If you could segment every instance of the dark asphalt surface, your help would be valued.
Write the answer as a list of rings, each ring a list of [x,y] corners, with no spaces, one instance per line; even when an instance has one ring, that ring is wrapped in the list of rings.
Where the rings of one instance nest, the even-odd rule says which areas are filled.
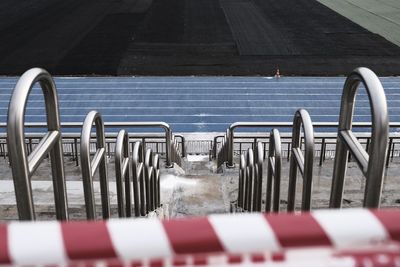
[[[278,65],[284,75],[344,75],[359,66],[369,67],[380,75],[400,75],[400,49],[378,35],[369,32],[314,0],[176,0],[18,0],[1,0],[0,5],[0,75],[19,75],[29,68],[37,66],[46,68],[54,75],[256,75],[272,75]]]

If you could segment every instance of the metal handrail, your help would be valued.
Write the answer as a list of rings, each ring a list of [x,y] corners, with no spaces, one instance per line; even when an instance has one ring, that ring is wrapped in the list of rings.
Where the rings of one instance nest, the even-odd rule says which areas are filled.
[[[159,160],[159,156],[153,153],[152,149],[147,149],[145,157],[145,163],[144,161],[145,171],[145,183],[146,199],[145,197],[146,203],[146,212],[155,211],[160,205],[160,181]]]
[[[117,192],[118,211],[119,217],[131,217],[132,204],[131,191],[131,185],[129,167],[130,169],[129,145],[129,141],[128,132],[124,130],[120,130],[117,137],[116,141],[115,152],[115,169]]]
[[[166,147],[166,168],[172,168],[173,166],[171,159],[172,139],[172,129],[167,123],[163,122],[108,122],[104,124],[104,127],[109,128],[161,128],[165,131]],[[62,128],[81,128],[83,123],[74,122],[68,122],[60,124]],[[29,128],[42,128],[46,127],[46,124],[40,123],[26,123],[25,126]],[[5,123],[0,123],[0,128],[3,128],[7,126]],[[183,141],[184,143],[184,138]]]
[[[137,141],[134,146],[132,153],[132,171],[133,193],[135,217],[139,217],[140,215],[145,216],[146,214],[145,197],[144,164],[143,165],[144,153],[143,146],[141,142]]]
[[[254,154],[253,149],[249,148],[247,152],[246,159],[246,168],[245,175],[246,173],[245,180],[246,187],[245,196],[245,210],[250,211],[252,211],[252,202],[253,190],[254,182],[253,184],[254,178]]]
[[[280,193],[281,171],[282,167],[281,154],[281,140],[279,130],[273,129],[270,133],[269,143],[268,158],[267,185],[266,183],[266,201],[265,212],[271,212],[271,203],[273,208],[273,212],[279,212],[280,206]],[[272,202],[272,192],[273,194],[273,205]],[[272,183],[273,185],[273,191],[272,188]]]
[[[294,211],[295,205],[296,184],[297,176],[297,171],[299,170],[303,178],[302,202],[301,207],[301,211],[307,211],[311,209],[312,180],[313,176],[314,141],[314,134],[311,119],[308,112],[303,109],[299,109],[295,114],[293,122],[292,141],[292,145],[290,161],[289,176],[288,202],[287,209],[289,211]],[[301,150],[301,128],[303,129],[304,135],[304,157]]]
[[[258,142],[255,149],[254,154],[254,159],[255,163],[254,167],[255,173],[255,177],[254,193],[253,210],[261,212],[262,198],[263,175],[264,150],[264,146],[262,142]]]
[[[244,154],[241,154],[240,158],[239,177],[238,196],[237,206],[242,209],[244,209],[245,205],[245,201],[244,194],[246,186],[245,182],[246,176],[245,177],[246,173],[247,164],[246,159]]]
[[[227,162],[227,167],[234,167],[233,156],[233,145],[235,136],[234,135],[234,131],[239,128],[292,128],[292,122],[236,122],[231,124],[227,131],[229,132],[227,139],[229,142],[229,146],[226,158],[220,159],[218,160],[222,161]],[[339,123],[334,122],[314,122],[312,124],[314,128],[337,128]],[[371,128],[371,123],[365,122],[354,122],[352,127],[365,128]],[[400,127],[400,123],[390,123],[388,127],[395,129]],[[220,152],[223,149],[226,147],[221,147]]]
[[[104,124],[100,113],[96,111],[90,111],[86,117],[83,124],[82,130],[80,147],[81,159],[81,167],[85,201],[86,207],[87,219],[92,220],[96,219],[96,211],[93,186],[93,177],[97,169],[99,169],[102,210],[103,219],[108,219],[110,216],[110,208],[108,184],[105,141],[104,134]],[[95,123],[97,139],[97,150],[91,161],[90,157],[90,145],[91,133],[93,124]]]
[[[14,183],[19,220],[35,220],[35,215],[30,178],[38,167],[47,154],[50,154],[54,193],[56,216],[58,220],[68,220],[67,196],[66,189],[64,168],[63,153],[61,139],[61,131],[59,118],[58,97],[55,83],[51,76],[46,70],[38,68],[34,68],[25,72],[18,81],[14,89],[9,106],[7,128],[9,155]],[[33,86],[39,82],[44,96],[47,118],[46,128],[48,129],[47,133],[41,140],[37,147],[28,156],[26,151],[24,126],[26,105]]]
[[[384,172],[388,146],[389,122],[386,98],[383,87],[375,73],[366,68],[356,68],[348,77],[345,83],[342,96],[337,141],[330,201],[330,208],[340,208],[342,204],[343,191],[344,187],[344,179],[347,167],[347,160],[349,152],[353,155],[366,178],[366,183],[363,206],[370,208],[378,208],[380,203]],[[371,141],[368,152],[363,149],[355,137],[352,131],[354,104],[357,91],[360,83],[363,84],[367,92],[370,104],[372,116],[372,131]]]
[[[175,138],[180,138],[181,140],[181,157],[185,158],[187,155],[186,148],[186,144],[185,137],[181,134],[174,134]]]

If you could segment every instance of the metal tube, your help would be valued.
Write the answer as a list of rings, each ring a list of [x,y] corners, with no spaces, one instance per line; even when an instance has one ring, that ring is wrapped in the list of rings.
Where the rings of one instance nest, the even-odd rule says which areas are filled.
[[[238,193],[238,207],[242,208],[243,210],[244,206],[244,197],[245,183],[244,183],[246,171],[246,160],[244,155],[242,154],[240,158],[239,178]]]
[[[132,174],[133,190],[134,204],[135,216],[138,217],[141,215],[145,216],[145,202],[144,183],[144,179],[143,162],[142,164],[143,158],[143,148],[142,143],[138,141],[139,142],[135,142],[134,147],[132,153]]]
[[[342,96],[337,140],[330,200],[330,208],[341,208],[344,186],[344,182],[347,166],[347,160],[350,146],[358,149],[351,149],[350,152],[355,153],[353,155],[361,165],[366,165],[363,171],[366,178],[366,185],[363,206],[370,208],[379,208],[388,145],[389,123],[386,98],[383,87],[378,78],[372,71],[366,68],[356,68],[348,77],[345,83]],[[372,129],[371,140],[368,153],[361,152],[357,145],[358,141],[351,138],[346,138],[352,129],[353,123],[353,113],[356,94],[360,83],[363,84],[367,92],[370,104],[372,116]]]
[[[120,130],[117,137],[115,147],[115,161],[116,183],[117,191],[118,211],[119,217],[131,217],[132,203],[131,183],[130,179],[129,166],[130,161],[129,152],[129,141],[128,132],[124,130]]]
[[[183,135],[179,134],[175,134],[175,137],[177,137],[181,139],[181,146],[182,150],[181,153],[181,157],[186,157],[187,153],[186,155],[186,146],[185,137]]]
[[[153,194],[152,190],[153,170],[152,166],[153,160],[153,153],[151,149],[147,149],[146,151],[144,164],[145,170],[144,168],[145,177],[145,181],[146,201],[146,209],[147,213],[152,210],[153,210]]]
[[[281,170],[282,166],[281,159],[281,141],[279,131],[276,129],[272,129],[270,133],[269,143],[268,166],[267,176],[266,191],[266,204],[265,211],[270,213],[271,209],[271,204],[272,204],[274,212],[279,212],[280,205],[280,192]],[[272,190],[272,183],[274,186],[274,190]],[[272,201],[272,191],[273,193],[273,204]]]
[[[34,84],[39,82],[44,96],[47,118],[47,125],[45,125],[49,133],[55,132],[60,133],[61,131],[59,118],[58,97],[55,84],[49,73],[43,69],[37,68],[33,68],[24,73],[18,81],[14,89],[9,106],[7,122],[7,140],[9,157],[14,183],[19,220],[35,220],[35,214],[30,179],[32,174],[29,169],[33,170],[36,168],[29,168],[30,165],[36,166],[40,162],[33,163],[28,159],[25,144],[24,119],[26,107],[29,95]],[[64,167],[62,143],[61,135],[59,133],[56,139],[46,144],[51,145],[51,149],[47,148],[41,148],[46,151],[50,151],[51,166],[56,214],[57,220],[68,220],[67,196],[66,189]]]
[[[82,128],[80,148],[81,160],[81,168],[85,199],[87,218],[89,220],[94,220],[96,217],[96,212],[94,195],[93,184],[93,175],[98,167],[99,169],[99,174],[103,219],[108,219],[110,216],[110,209],[107,172],[105,147],[104,126],[100,113],[96,111],[90,111],[86,117]],[[97,150],[92,163],[90,159],[90,143],[93,124],[96,126],[96,138]]]
[[[313,174],[314,143],[314,134],[311,119],[307,111],[303,109],[300,109],[296,111],[293,122],[292,139],[292,152],[290,157],[289,178],[288,200],[287,211],[294,211],[295,205],[296,184],[298,167],[299,167],[303,177],[303,186],[301,211],[307,211],[311,209],[312,180]],[[304,137],[304,158],[301,152],[301,128],[303,129]]]

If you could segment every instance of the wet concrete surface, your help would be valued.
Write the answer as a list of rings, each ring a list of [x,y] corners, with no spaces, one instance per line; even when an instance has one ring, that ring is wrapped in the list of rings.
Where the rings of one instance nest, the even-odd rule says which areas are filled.
[[[169,217],[180,217],[204,215],[214,213],[224,213],[229,212],[231,202],[236,200],[238,185],[238,169],[227,169],[222,173],[216,173],[216,163],[208,160],[208,156],[189,156],[182,167],[176,166],[172,169],[163,169],[161,178],[162,202],[168,209]],[[53,196],[51,182],[49,178],[49,164],[45,161],[38,174],[33,177],[33,193],[36,205],[36,211],[38,219],[54,219],[54,207],[48,203],[53,203]],[[82,185],[79,168],[66,159],[67,183],[70,217],[75,220],[85,219],[85,214]],[[333,164],[333,159],[327,159],[321,168],[315,159],[312,205],[312,209],[328,208]],[[0,160],[0,220],[17,219],[17,213],[10,169],[5,160]],[[346,178],[343,207],[361,207],[363,199],[365,180],[357,166],[354,162],[350,162]],[[400,159],[394,158],[386,172],[382,196],[381,207],[400,207],[400,185],[399,181],[400,165]],[[283,165],[280,202],[282,211],[286,211],[288,179],[288,162],[284,160]],[[116,195],[115,182],[112,166],[113,161],[109,163],[110,192],[112,209],[112,217],[117,217]],[[296,195],[296,208],[300,209],[302,179],[298,176]],[[95,185],[96,203],[100,203],[99,187],[97,181]],[[101,208],[98,204],[97,208],[100,217]],[[265,200],[265,187],[263,192]]]

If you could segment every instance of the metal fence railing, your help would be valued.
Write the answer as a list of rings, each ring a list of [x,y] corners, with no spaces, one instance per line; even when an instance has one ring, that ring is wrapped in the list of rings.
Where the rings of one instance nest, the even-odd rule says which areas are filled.
[[[360,68],[353,71],[347,79],[343,91],[339,121],[338,134],[332,184],[330,203],[330,207],[341,208],[343,192],[344,181],[347,165],[347,159],[349,151],[360,167],[366,179],[364,199],[363,206],[371,208],[375,208],[379,207],[383,183],[383,179],[388,147],[389,125],[389,121],[386,97],[382,86],[378,78],[371,70],[364,68]],[[352,132],[353,115],[355,104],[356,93],[360,83],[363,84],[367,92],[371,108],[372,122],[372,133],[370,146],[366,152]]]
[[[34,220],[35,216],[30,179],[42,160],[49,154],[50,156],[54,190],[56,215],[58,220],[68,220],[68,204],[65,184],[63,147],[71,144],[71,151],[76,161],[80,158],[85,203],[87,219],[91,220],[96,219],[96,208],[93,184],[93,178],[98,170],[99,176],[103,220],[110,218],[110,204],[109,185],[107,171],[107,156],[112,156],[110,151],[113,146],[115,156],[118,211],[119,217],[131,216],[132,200],[134,205],[135,216],[145,215],[161,206],[160,193],[160,167],[159,156],[149,148],[144,155],[146,141],[157,139],[157,136],[149,135],[134,138],[141,138],[143,145],[139,142],[132,143],[127,132],[123,131],[107,140],[104,124],[100,113],[93,111],[89,112],[83,123],[68,123],[61,126],[72,128],[82,128],[81,134],[62,135],[58,109],[57,89],[50,74],[42,69],[36,68],[28,71],[21,76],[13,92],[9,108],[7,124],[0,127],[7,127],[7,134],[2,137],[8,141],[0,147],[4,155],[9,157],[14,181],[18,212],[20,220]],[[174,136],[169,125],[163,122],[128,122],[121,125],[129,128],[162,128],[165,132],[164,136],[166,165],[168,169],[175,163],[181,165],[181,158],[185,153],[185,140],[183,136],[179,135]],[[25,109],[29,94],[36,83],[40,83],[44,95],[47,117],[47,123],[33,123],[28,126],[24,123]],[[27,137],[24,131],[26,127],[47,128],[47,133],[43,134],[31,133]],[[112,128],[120,127],[121,123],[110,123],[105,125]],[[132,160],[129,154],[130,146],[132,146]],[[129,171],[132,167],[132,186]],[[92,135],[92,129],[95,125],[96,133]],[[158,152],[158,140],[155,147]],[[81,147],[78,154],[78,142]],[[70,140],[67,144],[61,141]],[[122,187],[125,180],[125,188]]]
[[[389,126],[386,100],[383,88],[377,76],[367,68],[358,68],[347,78],[343,91],[338,131],[336,137],[336,150],[330,200],[330,208],[340,208],[342,204],[343,190],[347,164],[350,152],[366,177],[366,182],[363,207],[378,208],[380,203],[384,172],[392,152],[388,152],[388,148],[394,143],[389,141]],[[315,149],[315,142],[313,125],[307,110],[299,109],[294,116],[290,150],[289,184],[287,206],[288,212],[293,212],[295,208],[296,184],[296,176],[299,171],[303,178],[301,210],[306,211],[311,210],[313,168]],[[262,162],[253,162],[253,148],[249,148],[246,155],[247,161],[243,160],[245,155],[241,155],[240,160],[238,187],[238,208],[252,212],[260,210],[255,201],[252,206],[248,204],[249,199],[261,199],[256,185],[251,193],[251,182],[262,184],[262,179],[255,175],[258,165],[262,166]],[[353,114],[356,92],[361,82],[367,91],[371,107],[372,119],[371,128],[373,133],[368,136],[365,149],[352,131],[353,121]],[[280,165],[275,166],[277,154],[280,160],[282,145],[280,138],[275,141],[275,137],[280,135],[276,129],[271,132],[268,162],[268,172],[266,194],[266,212],[270,211],[272,184],[272,177],[278,171],[280,176]],[[228,167],[233,167],[233,129],[240,127],[268,127],[269,123],[250,123],[236,123],[231,126],[224,138],[230,144],[223,143],[218,156],[218,165],[226,162]],[[326,137],[322,137],[320,163],[321,164],[325,153]],[[275,202],[274,212],[279,211],[279,204],[276,204],[278,198]],[[256,148],[260,147],[262,143],[258,142]],[[222,152],[228,150],[228,155]],[[254,155],[261,155],[260,151]],[[243,198],[245,204],[241,206]],[[277,144],[280,146],[277,153]],[[279,187],[273,191],[279,191]]]
[[[287,211],[294,211],[295,205],[297,175],[298,169],[302,176],[303,180],[302,199],[301,210],[306,211],[311,210],[311,201],[312,187],[313,173],[314,151],[314,132],[311,119],[308,112],[304,109],[300,109],[295,113],[293,122],[292,143],[289,172],[289,179],[288,200]],[[303,129],[304,137],[304,156],[303,156],[301,147],[302,147],[301,129]]]
[[[58,99],[56,87],[52,78],[48,72],[42,69],[34,68],[24,73],[18,81],[13,92],[9,106],[7,128],[7,143],[10,162],[13,177],[19,217],[22,220],[34,220],[35,216],[30,179],[33,174],[45,157],[50,154],[54,193],[57,219],[62,220],[68,220],[67,199],[64,170],[63,153],[61,139],[61,134],[58,105]],[[43,137],[35,148],[28,154],[25,145],[25,140],[24,123],[25,111],[29,95],[33,87],[36,83],[40,84],[45,100],[47,119],[47,132]]]

